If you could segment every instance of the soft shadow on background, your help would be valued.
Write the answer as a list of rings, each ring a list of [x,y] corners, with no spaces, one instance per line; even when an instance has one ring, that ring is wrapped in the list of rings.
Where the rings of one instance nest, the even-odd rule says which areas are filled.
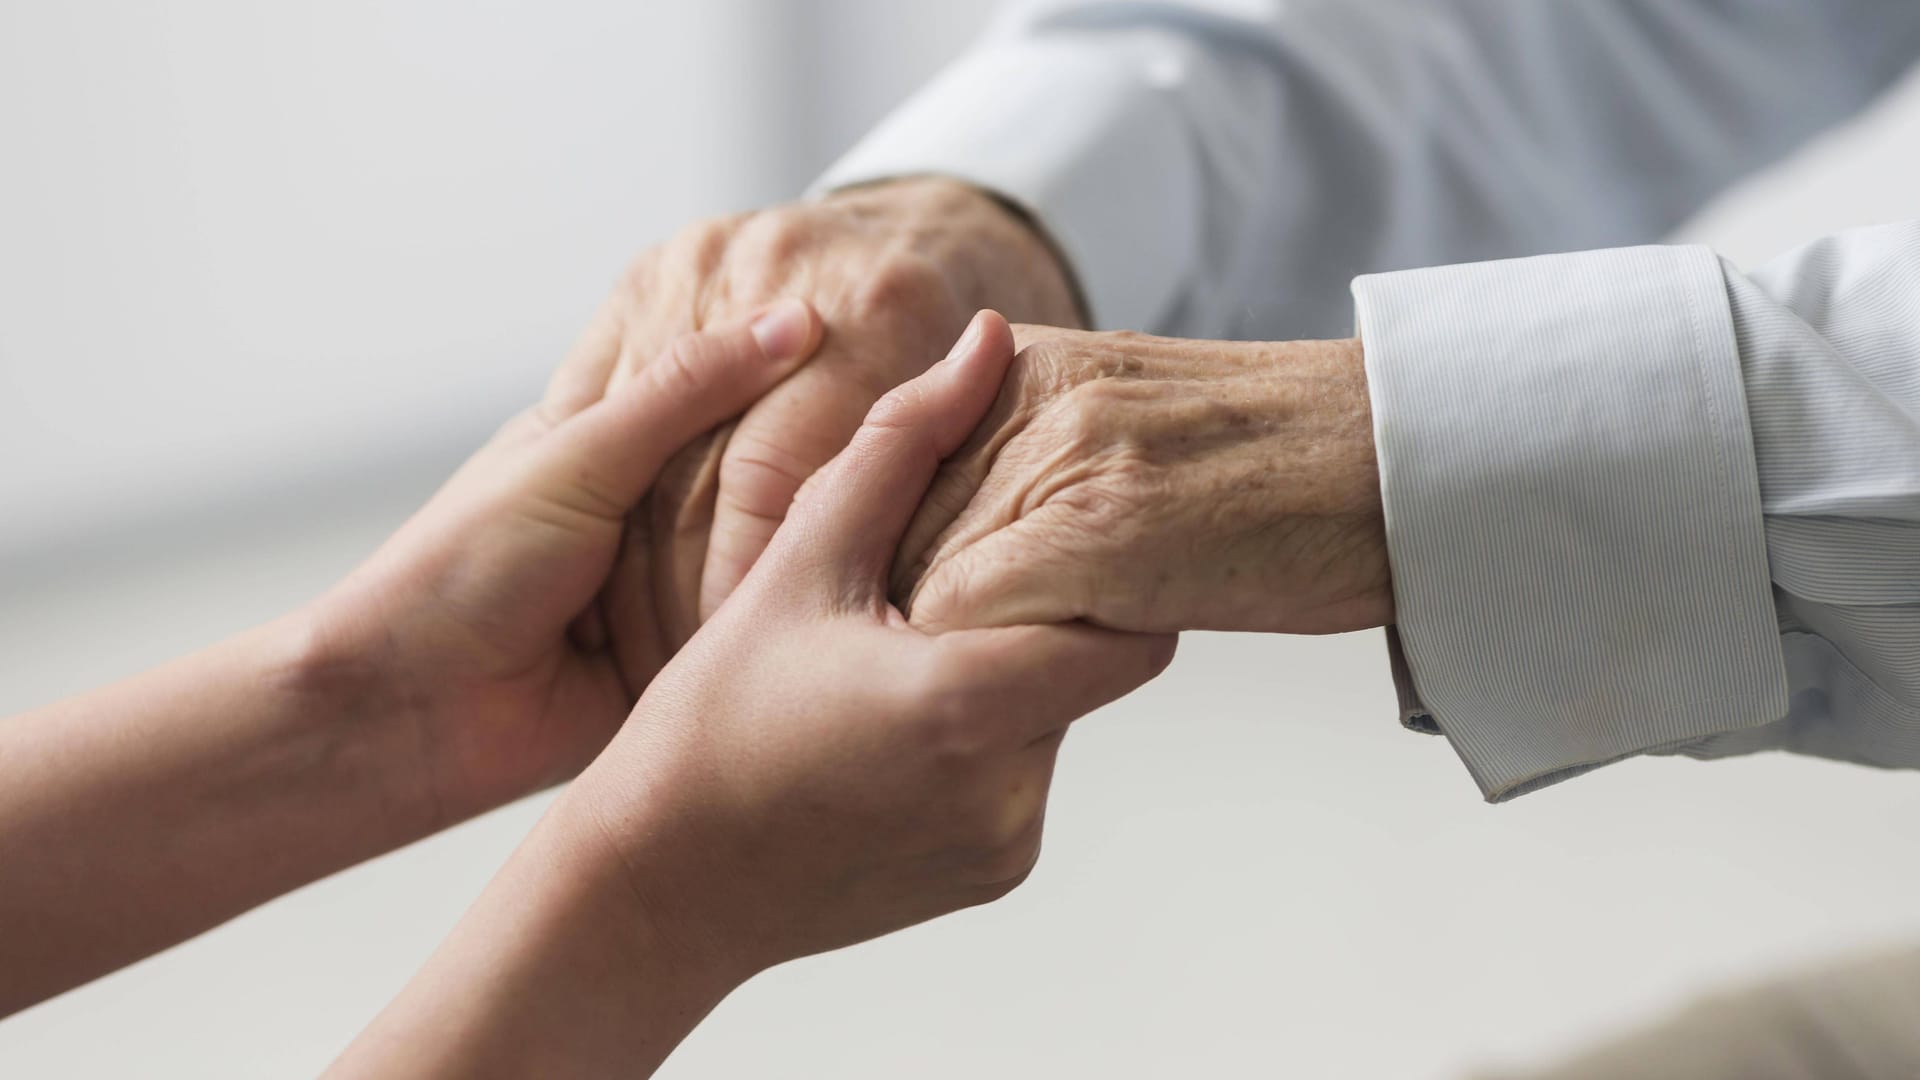
[[[984,23],[986,0],[246,4],[240,2],[0,6],[0,715],[123,675],[286,609],[329,583],[375,545],[487,431],[536,392],[628,256],[694,217],[788,196]],[[1311,640],[1190,635],[1167,678],[1079,725],[1063,757],[1040,872],[1006,902],[768,974],[731,999],[662,1072],[673,1077],[1269,1076],[1444,1077],[1476,1064],[1540,1061],[1723,981],[1874,943],[1920,939],[1920,865],[1906,857],[1920,813],[1920,779],[1811,761],[1634,762],[1499,808],[1485,807],[1443,743],[1397,730],[1378,635]],[[545,804],[536,798],[285,898],[173,951],[0,1024],[0,1076],[245,1077],[315,1073],[419,964]],[[1913,217],[1912,178],[1920,173],[1920,83],[1721,203],[1685,231],[1749,264],[1835,227]]]

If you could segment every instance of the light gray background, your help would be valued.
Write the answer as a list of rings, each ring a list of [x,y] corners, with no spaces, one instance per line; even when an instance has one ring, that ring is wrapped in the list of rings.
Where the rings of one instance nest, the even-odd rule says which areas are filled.
[[[311,597],[368,551],[495,422],[532,395],[628,255],[692,217],[787,195],[903,92],[966,42],[990,5],[980,1],[452,3],[4,2],[0,33],[0,714],[26,708],[209,642]],[[1920,778],[1775,757],[1725,763],[1633,762],[1501,808],[1484,807],[1444,744],[1396,730],[1377,634],[1312,641],[1190,635],[1165,679],[1081,725],[1064,752],[1042,870],[1007,902],[765,975],[726,1003],[665,1070],[670,1077],[1274,1076],[1443,1077],[1475,1064],[1539,1061],[1717,983],[1846,949],[1920,937],[1920,867],[1909,857],[1920,818]],[[166,954],[0,1024],[0,1076],[260,1077],[315,1073],[417,966],[543,806],[536,798],[292,895]],[[1920,162],[1920,85],[1733,196],[1687,230],[1750,262],[1832,227],[1912,216]]]

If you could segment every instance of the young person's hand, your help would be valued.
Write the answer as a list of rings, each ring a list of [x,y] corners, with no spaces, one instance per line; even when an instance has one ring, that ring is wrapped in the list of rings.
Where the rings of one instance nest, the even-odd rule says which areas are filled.
[[[444,824],[571,776],[600,751],[672,649],[659,630],[646,514],[634,514],[669,456],[743,411],[802,365],[822,338],[821,322],[809,305],[789,298],[739,320],[675,339],[633,379],[593,400],[556,395],[511,420],[377,554],[311,609],[317,678],[349,689],[363,713],[413,723],[421,755],[414,773]]]
[[[810,307],[791,301],[681,340],[632,381],[590,401],[554,400],[513,420],[366,564],[320,599],[290,614],[141,675],[0,723],[0,867],[32,867],[0,888],[0,1016],[183,940],[265,900],[575,773],[605,744],[666,656],[650,596],[622,586],[650,582],[646,539],[625,530],[668,456],[741,411],[801,365],[822,334]]]
[[[732,988],[758,971],[790,959],[842,946],[1001,896],[1024,879],[1036,861],[1055,754],[1074,719],[1149,680],[1170,661],[1175,639],[1068,624],[922,634],[887,603],[886,580],[898,541],[943,457],[957,448],[993,400],[1013,353],[1010,330],[997,315],[982,313],[947,361],[878,402],[848,448],[809,483],[763,558],[731,599],[660,674],[609,748],[568,790],[430,964],[337,1066],[347,1076],[644,1075]]]

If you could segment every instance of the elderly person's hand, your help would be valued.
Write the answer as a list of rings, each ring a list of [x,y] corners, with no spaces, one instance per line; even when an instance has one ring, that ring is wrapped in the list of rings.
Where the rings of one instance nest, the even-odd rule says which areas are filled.
[[[804,479],[843,447],[874,400],[940,358],[976,309],[991,306],[1017,319],[1076,326],[1080,317],[1067,274],[1047,243],[1014,212],[978,190],[944,179],[910,179],[849,190],[819,199],[696,224],[635,262],[550,388],[550,400],[574,405],[640,374],[678,335],[735,317],[782,295],[807,299],[824,318],[828,332],[816,361],[749,410],[741,421],[679,456],[642,512],[649,520],[633,535],[652,538],[660,577],[650,590],[662,606],[673,644],[685,639],[737,585],[766,545]]]
[[[1235,343],[1018,327],[1019,352],[995,406],[962,450],[945,466],[909,530],[893,574],[893,592],[917,626],[942,629],[1081,619],[1106,627],[1146,631],[1197,629],[1322,633],[1391,622],[1392,603],[1368,396],[1358,341]]]

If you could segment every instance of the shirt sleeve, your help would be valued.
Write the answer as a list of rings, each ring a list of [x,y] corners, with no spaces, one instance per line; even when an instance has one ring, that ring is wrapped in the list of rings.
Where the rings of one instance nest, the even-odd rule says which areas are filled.
[[[1668,752],[1707,757],[1778,747],[1885,766],[1920,767],[1920,222],[1837,235],[1747,276],[1701,247],[1640,247],[1364,276],[1353,283],[1372,395],[1403,669],[1429,722],[1448,737],[1488,799],[1501,800],[1637,753]]]
[[[1655,241],[1727,184],[1787,152],[1871,99],[1920,55],[1920,5],[1908,0],[1273,0],[1207,0],[1146,4],[1112,0],[1058,0],[1013,5],[977,47],[906,103],[824,175],[819,190],[914,173],[965,178],[1025,208],[1050,234],[1076,271],[1097,325],[1195,337],[1283,339],[1348,333],[1347,283],[1358,273]]]

